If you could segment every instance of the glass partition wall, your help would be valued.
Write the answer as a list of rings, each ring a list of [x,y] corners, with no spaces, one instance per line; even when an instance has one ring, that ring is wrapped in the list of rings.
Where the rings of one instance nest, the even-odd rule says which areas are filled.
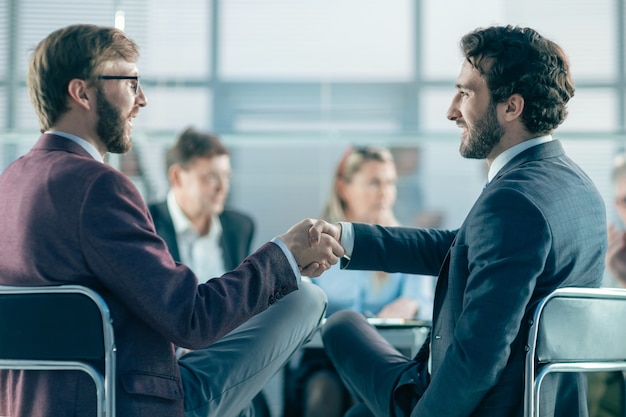
[[[111,155],[108,161],[132,177],[147,200],[162,198],[167,188],[163,164],[164,150],[187,125],[217,133],[231,150],[234,175],[230,203],[255,217],[258,227],[257,244],[262,243],[302,217],[318,217],[331,183],[334,167],[348,144],[373,144],[391,147],[403,164],[399,211],[422,213],[418,224],[457,228],[482,187],[486,173],[484,162],[465,160],[458,153],[458,129],[445,117],[461,62],[458,41],[463,34],[477,27],[504,24],[534,27],[563,46],[569,55],[577,89],[567,121],[556,132],[572,156],[585,168],[611,203],[610,168],[613,155],[624,150],[626,127],[625,11],[622,0],[530,0],[516,3],[503,0],[257,0],[106,0],[100,1],[0,0],[0,169],[25,152],[38,137],[38,127],[25,87],[26,64],[36,43],[54,29],[76,22],[122,27],[141,47],[139,66],[149,104],[134,121],[134,150],[126,156]]]

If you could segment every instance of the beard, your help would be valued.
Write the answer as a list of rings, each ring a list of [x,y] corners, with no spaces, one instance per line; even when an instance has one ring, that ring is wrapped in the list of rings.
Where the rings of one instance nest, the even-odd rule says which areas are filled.
[[[492,103],[483,117],[475,122],[473,128],[467,127],[467,142],[460,145],[460,153],[463,157],[471,159],[485,159],[499,142],[504,134],[504,130],[497,120],[496,107]]]
[[[106,150],[111,153],[122,154],[128,152],[132,146],[131,138],[126,136],[125,128],[126,122],[122,117],[119,110],[114,107],[105,97],[102,91],[98,89],[97,100],[97,110],[98,115],[97,132],[98,136],[105,146]]]

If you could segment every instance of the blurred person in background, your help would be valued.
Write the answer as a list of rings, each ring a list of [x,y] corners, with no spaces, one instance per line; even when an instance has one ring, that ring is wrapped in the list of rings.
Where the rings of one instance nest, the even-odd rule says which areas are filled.
[[[166,158],[167,175],[170,187],[165,201],[150,204],[149,208],[158,234],[165,240],[174,259],[190,267],[202,281],[218,276],[240,264],[250,252],[255,226],[251,217],[239,211],[225,208],[230,188],[231,165],[229,151],[215,135],[188,128],[179,135],[174,145],[168,150]]]
[[[350,147],[344,155],[337,168],[330,194],[322,215],[323,220],[333,223],[342,221],[395,226],[401,226],[393,213],[396,200],[397,173],[393,157],[388,149],[372,147]],[[416,318],[427,320],[432,319],[432,305],[434,294],[434,278],[430,276],[420,276],[404,274],[389,274],[377,271],[352,271],[333,268],[329,272],[333,275],[315,280],[315,284],[323,288],[329,298],[327,316],[339,310],[348,309],[361,312],[370,317],[411,319]]]
[[[626,233],[623,228],[626,224],[626,154],[621,154],[615,158],[611,174],[612,183],[614,188],[614,204],[619,220],[619,224],[614,223],[610,223],[608,227],[608,247],[606,257],[606,263],[607,269],[610,275],[605,279],[605,286],[614,287],[626,287]]]
[[[397,185],[397,196],[396,203],[394,207],[394,213],[400,224],[407,226],[426,227],[430,228],[441,227],[444,219],[443,211],[437,210],[432,210],[427,207],[425,194],[422,185],[423,178],[421,162],[422,156],[422,149],[417,146],[397,146],[389,149],[394,160],[398,176]]]
[[[165,241],[174,260],[190,267],[202,283],[207,281],[237,267],[250,253],[254,232],[254,223],[251,217],[238,211],[224,208],[229,195],[231,171],[230,153],[217,136],[188,127],[177,138],[175,143],[168,151],[166,157],[167,176],[170,187],[165,201],[153,203],[148,206],[157,232]],[[253,400],[256,417],[269,415],[269,408],[262,391]],[[179,356],[189,351],[178,347],[177,352]]]
[[[434,277],[375,271],[353,271],[332,268],[314,282],[324,290],[328,298],[327,315],[347,309],[359,312],[369,317],[431,320],[434,294]],[[336,169],[329,197],[321,217],[331,223],[345,221],[392,226],[400,226],[393,212],[396,197],[397,172],[393,157],[388,149],[374,147],[350,147],[343,156]],[[305,348],[296,369],[287,372],[292,378],[287,385],[287,400],[285,416],[324,417],[342,416],[352,403],[351,398],[325,353],[323,349]]]

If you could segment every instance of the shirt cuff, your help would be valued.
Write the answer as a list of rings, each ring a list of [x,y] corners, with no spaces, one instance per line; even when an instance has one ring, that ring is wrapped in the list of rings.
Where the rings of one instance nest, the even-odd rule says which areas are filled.
[[[354,246],[354,231],[353,224],[349,222],[339,222],[341,226],[341,232],[340,243],[344,250],[344,258],[350,260],[353,252]]]
[[[295,258],[286,245],[279,237],[275,237],[270,241],[275,244],[282,250],[290,265],[293,271],[297,281],[300,284],[302,277]]]

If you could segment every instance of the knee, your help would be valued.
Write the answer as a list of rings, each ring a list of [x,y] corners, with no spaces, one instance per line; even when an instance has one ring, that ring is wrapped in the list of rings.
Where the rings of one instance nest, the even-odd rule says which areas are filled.
[[[329,341],[335,338],[335,336],[345,334],[347,328],[351,328],[357,321],[365,320],[364,316],[360,313],[350,310],[340,310],[329,316],[321,330],[321,334],[325,345],[327,344],[327,340]]]
[[[321,321],[321,319],[325,314],[328,301],[325,292],[320,287],[309,282],[304,282],[304,281],[299,284],[299,289],[294,293],[299,293],[299,300],[297,301],[304,314],[305,313],[314,316],[319,316]]]

